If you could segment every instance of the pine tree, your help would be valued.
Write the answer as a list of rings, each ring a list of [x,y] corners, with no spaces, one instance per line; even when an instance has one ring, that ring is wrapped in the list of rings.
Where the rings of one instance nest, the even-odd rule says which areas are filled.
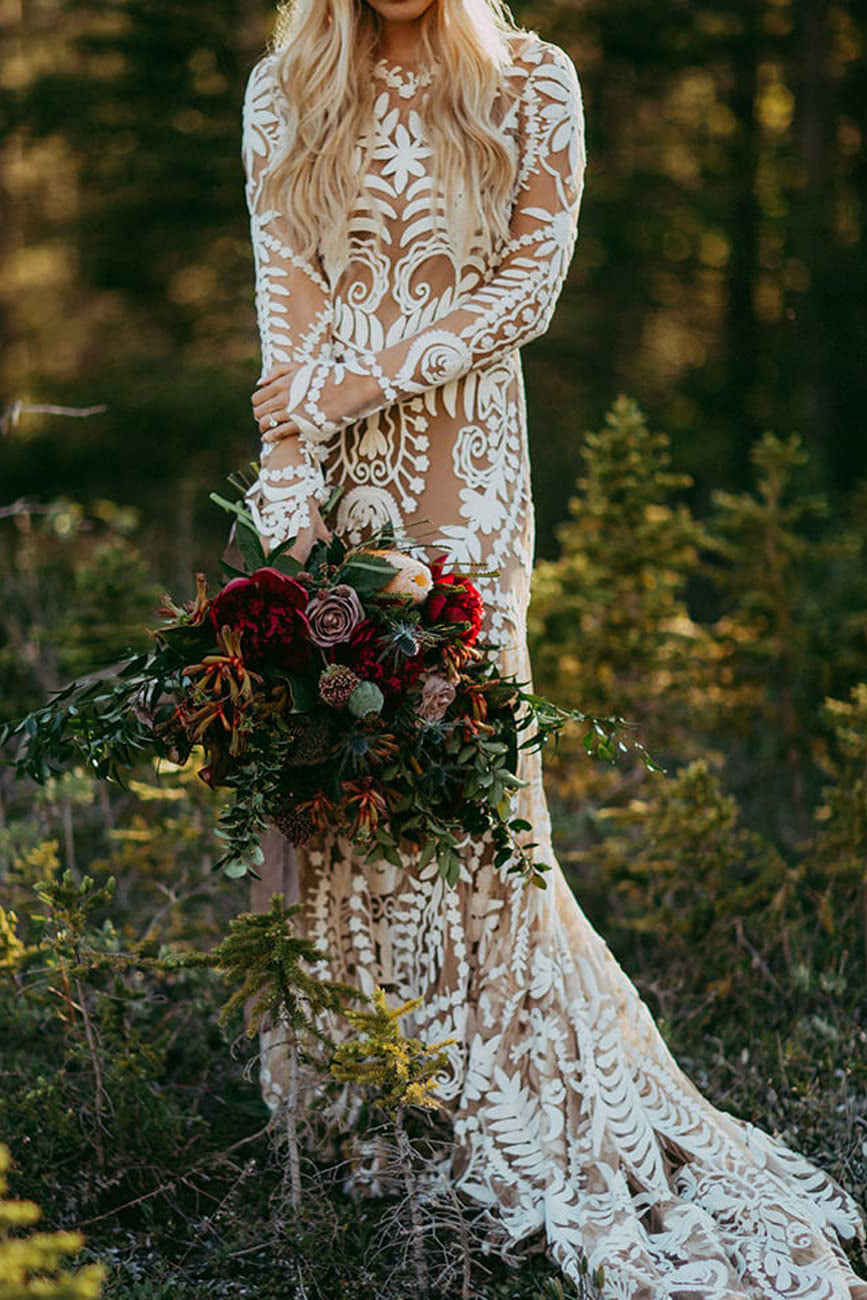
[[[290,1201],[294,1210],[300,1209],[302,1192],[298,1116],[300,1094],[299,1061],[304,1036],[325,1037],[316,1020],[324,1013],[340,1012],[346,999],[359,997],[358,990],[342,983],[317,978],[307,968],[328,958],[311,940],[295,935],[292,922],[303,904],[287,905],[283,895],[273,894],[268,913],[243,913],[230,922],[229,934],[207,954],[183,955],[181,964],[209,966],[219,971],[236,988],[220,1011],[220,1019],[224,1024],[237,1010],[246,1007],[247,1035],[252,1038],[265,1027],[283,1034],[289,1065],[289,1084],[285,1102],[281,1108],[287,1151],[287,1167]]]
[[[569,503],[570,518],[556,530],[562,551],[559,560],[538,566],[534,578],[532,617],[534,662],[540,681],[570,692],[580,691],[585,704],[597,712],[618,710],[639,718],[656,712],[679,691],[685,692],[685,673],[695,667],[696,644],[702,634],[689,618],[684,601],[685,580],[696,570],[703,533],[684,504],[672,504],[671,497],[691,485],[688,476],[672,472],[668,436],[649,432],[644,415],[634,401],[621,396],[607,415],[604,429],[584,435],[584,474],[577,480],[578,493]]]
[[[6,1175],[11,1166],[11,1157],[7,1147],[0,1145],[0,1300],[89,1300],[99,1300],[106,1271],[100,1264],[89,1265],[73,1273],[60,1266],[63,1259],[80,1251],[84,1243],[84,1236],[78,1232],[37,1232],[27,1236],[20,1235],[22,1230],[38,1222],[41,1217],[41,1209],[33,1202],[8,1199],[8,1183]]]
[[[295,935],[292,922],[303,904],[287,905],[283,895],[273,894],[268,912],[244,912],[230,921],[229,934],[207,954],[195,954],[183,959],[187,964],[211,966],[237,987],[219,1013],[223,1023],[246,1004],[247,1034],[252,1038],[267,1024],[283,1024],[298,1033],[320,1035],[315,1019],[323,1012],[337,1012],[343,1007],[343,998],[358,997],[358,991],[347,985],[321,979],[311,974],[307,967],[328,959],[312,940]]]
[[[347,1011],[345,1016],[359,1032],[358,1037],[338,1044],[330,1068],[334,1078],[371,1090],[377,1103],[391,1119],[399,1167],[405,1190],[410,1220],[416,1283],[421,1297],[431,1294],[424,1248],[425,1225],[422,1201],[415,1171],[412,1146],[405,1125],[405,1114],[409,1108],[436,1110],[439,1104],[434,1094],[438,1085],[436,1076],[446,1068],[448,1058],[443,1049],[457,1041],[449,1038],[427,1046],[417,1038],[404,1036],[400,1024],[401,1019],[422,1006],[422,997],[414,998],[393,1009],[389,1009],[384,991],[378,986],[373,994],[373,1010]]]
[[[442,1049],[457,1040],[446,1039],[432,1045],[425,1045],[421,1040],[404,1036],[400,1026],[401,1019],[417,1010],[422,1004],[422,998],[411,999],[397,1008],[389,1009],[384,991],[378,986],[373,996],[373,1011],[345,1011],[345,1017],[360,1032],[358,1037],[339,1044],[335,1050],[330,1072],[337,1078],[375,1091],[376,1101],[387,1113],[394,1115],[408,1107],[437,1108],[439,1104],[434,1094],[438,1086],[436,1076],[446,1067],[447,1057]]]
[[[814,814],[815,830],[811,841],[805,846],[804,863],[808,881],[815,893],[814,913],[830,942],[839,947],[842,937],[853,930],[861,930],[862,959],[867,970],[867,683],[859,683],[851,692],[847,700],[827,699],[824,713],[833,730],[833,741],[823,760],[823,767],[830,780],[822,792],[822,799]]]
[[[784,964],[792,965],[783,906],[798,877],[771,843],[741,824],[736,799],[724,792],[706,760],[697,759],[675,776],[655,780],[646,798],[632,800],[628,806],[600,813],[603,841],[576,858],[598,872],[598,885],[611,906],[608,932],[616,947],[618,928],[623,939],[639,943],[645,962],[677,962],[690,994],[712,994],[716,999],[744,993],[755,979],[754,964],[767,959],[759,953],[780,950]]]
[[[724,611],[712,630],[720,652],[716,723],[718,732],[730,745],[738,769],[740,790],[759,790],[764,800],[763,816],[773,818],[779,835],[790,842],[807,832],[810,797],[812,718],[823,693],[820,682],[825,660],[816,643],[828,616],[821,599],[823,572],[830,558],[814,527],[828,515],[828,504],[824,496],[802,492],[797,475],[808,459],[799,436],[783,439],[767,432],[751,451],[757,479],[755,492],[734,494],[718,491],[713,494],[714,513],[709,523],[709,551],[716,561],[706,569],[724,601]]]
[[[705,630],[691,618],[684,599],[688,579],[697,569],[705,535],[686,505],[673,499],[690,485],[689,477],[672,471],[668,436],[650,431],[643,413],[633,400],[620,396],[599,432],[586,434],[583,449],[584,470],[569,506],[570,517],[557,529],[562,553],[556,561],[536,565],[528,627],[535,685],[539,691],[567,705],[600,714],[617,714],[639,725],[639,737],[663,766],[695,756],[701,749],[697,734],[705,711],[706,689],[713,673],[714,647]],[[570,809],[581,809],[581,820],[592,817],[595,807],[629,798],[644,775],[640,765],[609,769],[584,761],[580,733],[564,733],[556,755],[546,756],[547,786]],[[570,817],[570,827],[582,824]],[[571,851],[562,847],[564,861]]]

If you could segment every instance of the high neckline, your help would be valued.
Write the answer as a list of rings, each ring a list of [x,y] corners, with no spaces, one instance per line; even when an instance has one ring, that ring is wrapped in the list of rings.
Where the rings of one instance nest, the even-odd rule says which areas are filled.
[[[373,76],[385,81],[388,86],[396,90],[402,98],[410,98],[420,87],[429,85],[432,79],[432,69],[428,66],[419,66],[402,63],[385,55],[380,55],[375,62],[373,68]]]

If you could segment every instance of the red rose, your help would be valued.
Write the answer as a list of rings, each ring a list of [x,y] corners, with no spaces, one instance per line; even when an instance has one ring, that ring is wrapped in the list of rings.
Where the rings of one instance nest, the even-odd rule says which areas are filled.
[[[227,626],[242,633],[241,647],[245,662],[253,666],[267,660],[279,667],[290,671],[302,669],[309,661],[313,652],[309,637],[310,627],[305,611],[309,594],[300,583],[272,568],[263,567],[249,576],[232,579],[211,603],[210,616],[215,629]]]
[[[478,590],[469,579],[455,573],[443,573],[443,564],[448,556],[442,555],[429,566],[433,577],[433,586],[422,607],[422,617],[430,623],[456,623],[467,622],[471,625],[460,635],[465,644],[470,645],[477,639],[482,626],[484,611],[484,603]]]

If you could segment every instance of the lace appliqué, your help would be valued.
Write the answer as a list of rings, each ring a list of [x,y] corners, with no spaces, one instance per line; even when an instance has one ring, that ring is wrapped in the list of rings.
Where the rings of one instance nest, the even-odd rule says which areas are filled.
[[[373,76],[383,81],[403,99],[412,98],[420,88],[431,84],[433,77],[431,68],[422,68],[420,72],[382,57],[373,67]]]

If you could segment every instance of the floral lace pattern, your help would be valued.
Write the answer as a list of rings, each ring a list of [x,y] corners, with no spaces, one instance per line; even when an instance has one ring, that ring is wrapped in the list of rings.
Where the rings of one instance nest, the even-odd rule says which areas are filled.
[[[462,842],[462,879],[448,889],[434,868],[361,867],[344,838],[328,832],[297,852],[302,928],[330,955],[321,972],[369,990],[380,983],[394,999],[425,998],[406,1030],[429,1039],[455,1036],[441,1093],[456,1139],[449,1167],[454,1186],[485,1207],[515,1243],[541,1231],[562,1270],[577,1281],[579,1250],[605,1271],[605,1295],[613,1300],[727,1300],[737,1297],[867,1300],[867,1285],[851,1271],[839,1240],[865,1233],[860,1211],[845,1189],[776,1138],[708,1103],[676,1063],[634,985],[584,915],[554,857],[539,755],[522,751],[516,813],[531,823],[540,858],[552,864],[547,891],[525,890],[493,867],[486,837]],[[421,539],[421,558],[441,552],[499,573],[479,581],[487,605],[485,635],[498,646],[502,670],[532,684],[525,629],[535,538],[520,347],[547,329],[575,247],[585,168],[584,123],[579,82],[570,59],[556,46],[533,38],[514,52],[503,119],[519,162],[510,239],[490,256],[479,247],[457,268],[437,228],[421,99],[426,82],[385,61],[378,65],[371,162],[347,231],[349,261],[341,268],[304,263],[290,248],[280,216],[261,204],[261,177],[281,128],[271,55],[250,73],[244,105],[243,149],[254,252],[263,373],[282,360],[297,368],[291,404],[306,452],[304,490],[322,499],[341,484],[336,527],[358,542],[385,521]],[[306,500],[277,477],[262,476],[248,497],[261,530],[275,542],[305,523]],[[265,1099],[274,1107],[287,1092],[286,1058],[281,1043],[265,1033],[261,1079]],[[253,904],[287,888],[285,842],[274,834]],[[371,236],[374,208],[388,236],[382,243]]]

